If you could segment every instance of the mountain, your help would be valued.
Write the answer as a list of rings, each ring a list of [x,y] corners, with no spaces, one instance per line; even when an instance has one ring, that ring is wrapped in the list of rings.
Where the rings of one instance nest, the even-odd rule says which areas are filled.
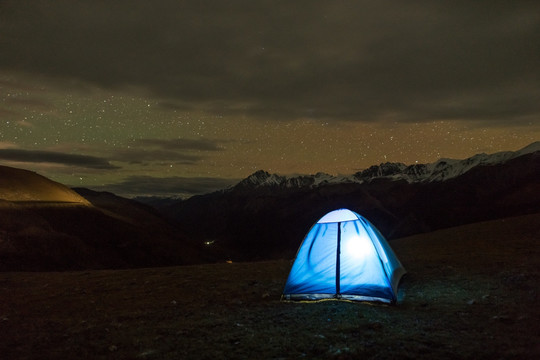
[[[160,204],[154,200],[154,206],[176,223],[186,236],[204,244],[223,258],[246,260],[292,257],[310,226],[328,211],[343,207],[359,212],[376,225],[387,238],[391,239],[453,226],[511,216],[540,212],[540,141],[516,152],[503,152],[489,155],[479,154],[464,160],[443,159],[431,164],[406,165],[391,163],[381,164],[349,176],[337,177],[321,173],[308,176],[284,176],[257,171],[231,188],[182,200]]]
[[[131,200],[121,198],[109,193],[100,193],[84,189],[72,189],[30,171],[0,166],[0,271],[48,271],[90,269],[145,267],[187,264],[209,261],[202,256],[200,246],[188,240],[153,208]]]
[[[253,189],[259,187],[271,187],[292,188],[315,187],[328,184],[332,184],[346,182],[359,182],[354,180],[354,178],[333,176],[325,173],[320,172],[314,175],[288,176],[283,176],[275,174],[271,174],[263,170],[259,170],[237,184],[233,187],[226,190]]]
[[[510,151],[497,153],[489,155],[484,153],[478,154],[464,160],[446,159],[441,159],[433,163],[427,164],[418,164],[406,166],[400,163],[387,163],[377,166],[373,166],[368,169],[352,175],[358,182],[370,181],[377,178],[390,178],[396,180],[404,179],[408,182],[422,182],[445,181],[459,176],[464,174],[477,166],[481,166],[502,164],[510,160],[526,154],[533,153],[540,150],[540,142],[535,142],[524,148],[515,152]]]

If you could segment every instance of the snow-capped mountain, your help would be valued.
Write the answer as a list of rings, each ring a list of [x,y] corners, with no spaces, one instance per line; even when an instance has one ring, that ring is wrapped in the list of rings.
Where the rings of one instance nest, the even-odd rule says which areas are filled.
[[[232,188],[252,188],[262,186],[293,187],[291,188],[302,187],[316,187],[325,184],[331,183],[354,182],[348,177],[339,177],[320,172],[314,175],[284,176],[276,174],[271,174],[266,171],[259,170],[240,182]]]
[[[410,183],[444,181],[461,175],[478,166],[502,164],[507,161],[526,154],[540,151],[540,141],[533,143],[518,151],[508,151],[491,154],[481,153],[463,160],[443,158],[433,163],[408,165],[401,163],[386,163],[375,165],[351,175],[345,176],[335,176],[320,172],[314,175],[287,176],[269,173],[262,170],[257,171],[228,190],[262,187],[297,188],[313,188],[323,185],[345,183],[360,183],[370,182],[376,179],[404,180]]]

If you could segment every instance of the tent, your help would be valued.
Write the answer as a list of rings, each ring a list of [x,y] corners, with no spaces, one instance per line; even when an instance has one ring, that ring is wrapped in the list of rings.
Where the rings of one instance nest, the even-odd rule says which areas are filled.
[[[322,217],[310,230],[304,239],[298,251],[284,289],[282,300],[308,300],[339,299],[359,301],[377,301],[387,303],[395,303],[397,299],[397,290],[400,279],[405,274],[405,270],[383,236],[367,219],[348,209],[340,209],[331,212]]]

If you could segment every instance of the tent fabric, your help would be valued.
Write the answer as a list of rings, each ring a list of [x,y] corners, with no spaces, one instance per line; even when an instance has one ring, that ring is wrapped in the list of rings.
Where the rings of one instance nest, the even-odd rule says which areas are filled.
[[[405,270],[383,236],[367,219],[348,209],[340,209],[331,212],[322,217],[310,230],[304,239],[298,251],[285,286],[282,299],[287,300],[307,300],[342,299],[360,301],[378,301],[386,303],[395,303],[397,299],[397,290],[400,279],[405,274]]]

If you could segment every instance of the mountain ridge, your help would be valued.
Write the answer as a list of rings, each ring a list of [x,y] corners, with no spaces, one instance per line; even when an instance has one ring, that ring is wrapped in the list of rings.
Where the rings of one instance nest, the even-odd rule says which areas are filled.
[[[504,151],[491,154],[479,153],[462,160],[446,158],[442,158],[432,163],[407,165],[399,162],[389,162],[373,165],[368,168],[350,175],[343,175],[335,176],[321,172],[311,175],[300,175],[294,176],[280,175],[262,170],[258,170],[235,185],[222,191],[232,191],[244,188],[251,188],[260,186],[281,187],[315,187],[329,184],[350,183],[356,183],[360,184],[379,179],[404,180],[410,183],[421,182],[444,181],[462,175],[476,166],[502,164],[507,161],[523,155],[540,151],[540,141],[536,141],[517,151]]]

